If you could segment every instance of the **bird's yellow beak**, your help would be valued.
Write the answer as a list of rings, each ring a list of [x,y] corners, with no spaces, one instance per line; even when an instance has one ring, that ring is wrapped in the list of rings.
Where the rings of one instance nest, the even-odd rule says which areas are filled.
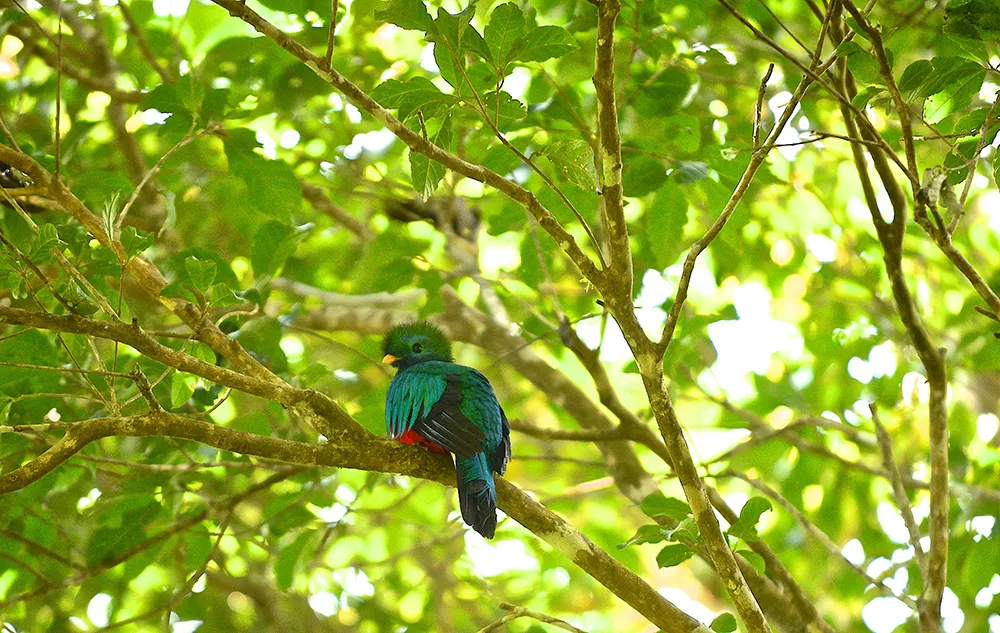
[[[386,354],[381,361],[385,364],[392,364],[398,361],[400,359],[390,354]]]

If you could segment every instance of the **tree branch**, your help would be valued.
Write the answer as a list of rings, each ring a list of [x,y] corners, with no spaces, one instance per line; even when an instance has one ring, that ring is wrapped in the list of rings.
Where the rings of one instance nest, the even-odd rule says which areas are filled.
[[[415,447],[365,434],[345,442],[333,441],[323,444],[313,444],[257,435],[224,427],[195,418],[158,411],[135,416],[86,420],[72,425],[58,442],[43,454],[17,469],[0,476],[0,495],[16,491],[36,481],[76,454],[91,442],[109,436],[146,437],[164,436],[191,440],[231,452],[271,459],[302,466],[323,466],[399,474],[426,479],[448,485],[454,485],[453,467],[449,459]],[[657,626],[669,633],[709,633],[709,629],[686,614],[664,598],[640,578],[593,543],[560,517],[502,478],[497,478],[498,506],[523,526],[559,551]]]
[[[633,282],[632,258],[624,209],[622,178],[623,165],[621,151],[621,142],[616,101],[614,66],[615,24],[621,8],[620,0],[601,0],[597,2],[598,12],[597,37],[593,83],[595,88],[597,105],[597,131],[601,170],[599,174],[601,194],[603,198],[610,246],[611,267],[615,283],[602,293],[609,300],[609,293],[623,301],[631,301]]]

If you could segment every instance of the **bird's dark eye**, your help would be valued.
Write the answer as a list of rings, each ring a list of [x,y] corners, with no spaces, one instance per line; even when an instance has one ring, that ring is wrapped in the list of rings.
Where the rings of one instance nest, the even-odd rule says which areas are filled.
[[[418,343],[416,343],[412,346],[412,350],[414,353],[418,353],[418,354],[422,352],[422,345]]]

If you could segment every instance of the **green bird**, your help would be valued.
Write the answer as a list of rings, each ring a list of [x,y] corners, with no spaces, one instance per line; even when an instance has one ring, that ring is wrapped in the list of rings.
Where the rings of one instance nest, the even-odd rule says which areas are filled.
[[[454,454],[461,513],[465,522],[486,538],[493,538],[496,527],[496,489],[493,473],[504,474],[511,455],[509,423],[487,378],[475,369],[454,363],[450,343],[440,329],[425,321],[396,326],[386,334],[383,344],[384,362],[399,369],[388,387],[385,409],[388,435],[407,444],[420,444],[436,452]]]

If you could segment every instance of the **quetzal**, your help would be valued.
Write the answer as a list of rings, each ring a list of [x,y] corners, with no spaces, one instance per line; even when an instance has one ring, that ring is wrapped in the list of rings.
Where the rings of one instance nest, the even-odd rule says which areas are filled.
[[[493,538],[496,526],[496,490],[493,472],[503,475],[511,455],[509,423],[487,378],[475,369],[452,362],[451,344],[440,329],[425,321],[396,326],[387,333],[383,343],[384,361],[398,369],[388,388],[385,409],[388,435],[407,444],[420,444],[436,452],[454,453],[461,513],[465,522],[486,538]]]

